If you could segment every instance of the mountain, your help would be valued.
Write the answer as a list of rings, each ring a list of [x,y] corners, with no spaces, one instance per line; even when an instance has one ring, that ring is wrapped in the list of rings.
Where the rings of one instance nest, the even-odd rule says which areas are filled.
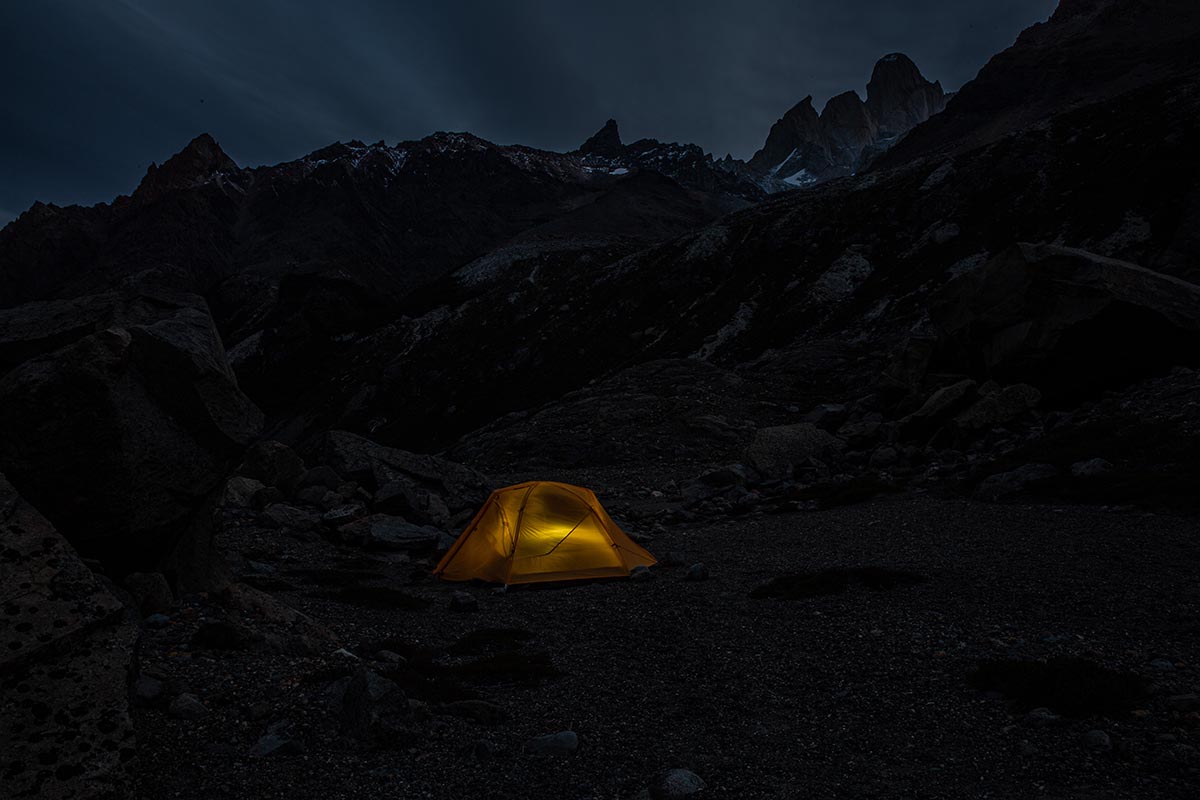
[[[398,145],[339,143],[283,165],[241,169],[206,135],[148,174],[134,194],[94,208],[35,206],[0,232],[0,509],[6,535],[1,767],[14,796],[214,796],[277,796],[279,785],[312,785],[355,796],[497,794],[672,796],[704,785],[733,796],[1019,796],[1035,784],[1049,796],[1190,797],[1194,794],[1197,658],[1194,514],[1200,499],[1200,65],[1200,11],[1178,0],[1065,0],[935,113],[941,93],[898,59],[880,63],[863,102],[854,92],[793,108],[770,134],[755,166],[648,139],[626,145],[611,121],[573,153],[557,154],[445,133]],[[529,590],[442,586],[429,573],[491,489],[535,478],[593,486],[609,512],[662,558],[636,581]],[[764,197],[797,163],[840,179]],[[588,755],[557,771],[547,761],[582,742]],[[606,714],[614,696],[647,710],[632,724],[626,706]]]
[[[811,96],[804,98],[773,125],[762,148],[753,155],[747,164],[764,179],[764,184],[778,189],[813,185],[828,179],[854,173],[910,130],[941,111],[947,98],[939,83],[927,81],[913,62],[901,53],[884,55],[875,65],[867,89],[867,98],[865,102],[853,90],[829,98],[820,115],[813,106]]]

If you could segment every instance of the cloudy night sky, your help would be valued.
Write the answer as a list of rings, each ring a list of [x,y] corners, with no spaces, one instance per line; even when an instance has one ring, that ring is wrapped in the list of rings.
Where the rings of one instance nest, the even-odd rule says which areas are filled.
[[[863,0],[628,1],[385,2],[373,0],[333,3],[290,1],[169,3],[146,0],[41,0],[0,5],[0,68],[5,76],[5,101],[0,106],[0,226],[36,201],[92,204],[132,190],[151,162],[162,162],[200,132],[211,132],[238,164],[254,165],[291,159],[336,140],[402,141],[440,130],[468,130],[492,141],[571,150],[611,116],[619,120],[625,141],[643,137],[695,142],[714,154],[747,158],[760,146],[772,122],[807,93],[819,107],[834,93],[864,87],[876,58],[894,50],[910,55],[928,78],[955,90],[1025,27],[1050,15],[1055,1]]]

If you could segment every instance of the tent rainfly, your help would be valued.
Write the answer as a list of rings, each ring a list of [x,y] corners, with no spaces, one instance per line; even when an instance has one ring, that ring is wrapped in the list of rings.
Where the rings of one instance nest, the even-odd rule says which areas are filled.
[[[435,569],[433,574],[450,581],[480,580],[508,584],[628,576],[632,567],[654,565],[657,559],[632,541],[609,517],[591,490],[563,483],[534,480],[494,491]]]

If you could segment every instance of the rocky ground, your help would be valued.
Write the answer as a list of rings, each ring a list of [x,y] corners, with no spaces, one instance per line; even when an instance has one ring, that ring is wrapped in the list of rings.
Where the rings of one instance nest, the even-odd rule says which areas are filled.
[[[429,577],[432,555],[338,544],[317,533],[262,526],[255,512],[227,510],[219,541],[244,581],[320,622],[318,634],[292,626],[279,641],[254,639],[265,615],[237,615],[228,601],[201,595],[148,622],[140,653],[137,797],[292,797],[365,797],[675,797],[661,782],[665,770],[684,769],[701,778],[707,797],[1192,797],[1200,783],[1200,639],[1195,520],[1172,515],[1082,507],[997,505],[914,492],[824,511],[764,513],[660,525],[646,544],[662,561],[650,578],[507,590],[443,584]],[[623,474],[557,475],[593,485],[605,504],[625,514],[660,500]],[[705,564],[707,580],[687,579],[695,563]],[[1013,671],[1007,659],[1035,661]]]

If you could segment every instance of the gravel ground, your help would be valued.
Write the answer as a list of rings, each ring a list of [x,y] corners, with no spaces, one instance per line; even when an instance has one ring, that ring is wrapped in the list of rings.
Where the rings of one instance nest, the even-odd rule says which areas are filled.
[[[451,586],[427,578],[427,564],[355,552],[318,540],[232,525],[222,544],[259,562],[259,585],[328,626],[341,644],[369,661],[382,640],[441,671],[498,652],[516,662],[516,671],[404,688],[433,712],[406,742],[371,750],[341,734],[328,685],[361,663],[343,655],[299,656],[187,649],[186,642],[211,606],[196,597],[164,627],[148,631],[142,646],[142,667],[176,691],[193,691],[210,710],[198,720],[175,719],[158,706],[138,711],[141,798],[289,798],[430,797],[611,798],[640,796],[656,772],[681,766],[707,782],[702,798],[946,797],[1195,797],[1200,791],[1200,714],[1177,696],[1200,691],[1200,544],[1195,519],[1074,507],[989,505],[908,494],[828,511],[761,515],[668,527],[647,544],[655,554],[680,553],[684,566],[655,568],[653,580],[596,582],[549,588],[464,587],[480,601],[476,613],[450,612]],[[1132,713],[1038,721],[993,692],[971,688],[966,678],[984,658],[1081,656],[1108,668],[1139,673],[1153,685]],[[882,591],[851,584],[844,592],[798,600],[751,599],[750,590],[783,573],[862,565],[909,570],[927,580]],[[427,608],[367,608],[311,595],[340,585],[388,585],[432,602]],[[506,710],[507,720],[490,726],[440,714],[440,702],[474,695]],[[467,657],[444,650],[465,635],[483,628],[518,629],[530,636]],[[247,754],[268,725],[287,719],[303,753],[256,758]],[[530,738],[565,729],[579,734],[577,754],[538,757],[522,750]],[[712,579],[693,583],[682,578],[690,562],[706,563]],[[1111,749],[1086,747],[1085,733],[1105,730]],[[372,666],[404,683],[403,671],[379,662]],[[561,675],[540,676],[541,652]],[[289,574],[301,569],[340,569],[339,573]]]

